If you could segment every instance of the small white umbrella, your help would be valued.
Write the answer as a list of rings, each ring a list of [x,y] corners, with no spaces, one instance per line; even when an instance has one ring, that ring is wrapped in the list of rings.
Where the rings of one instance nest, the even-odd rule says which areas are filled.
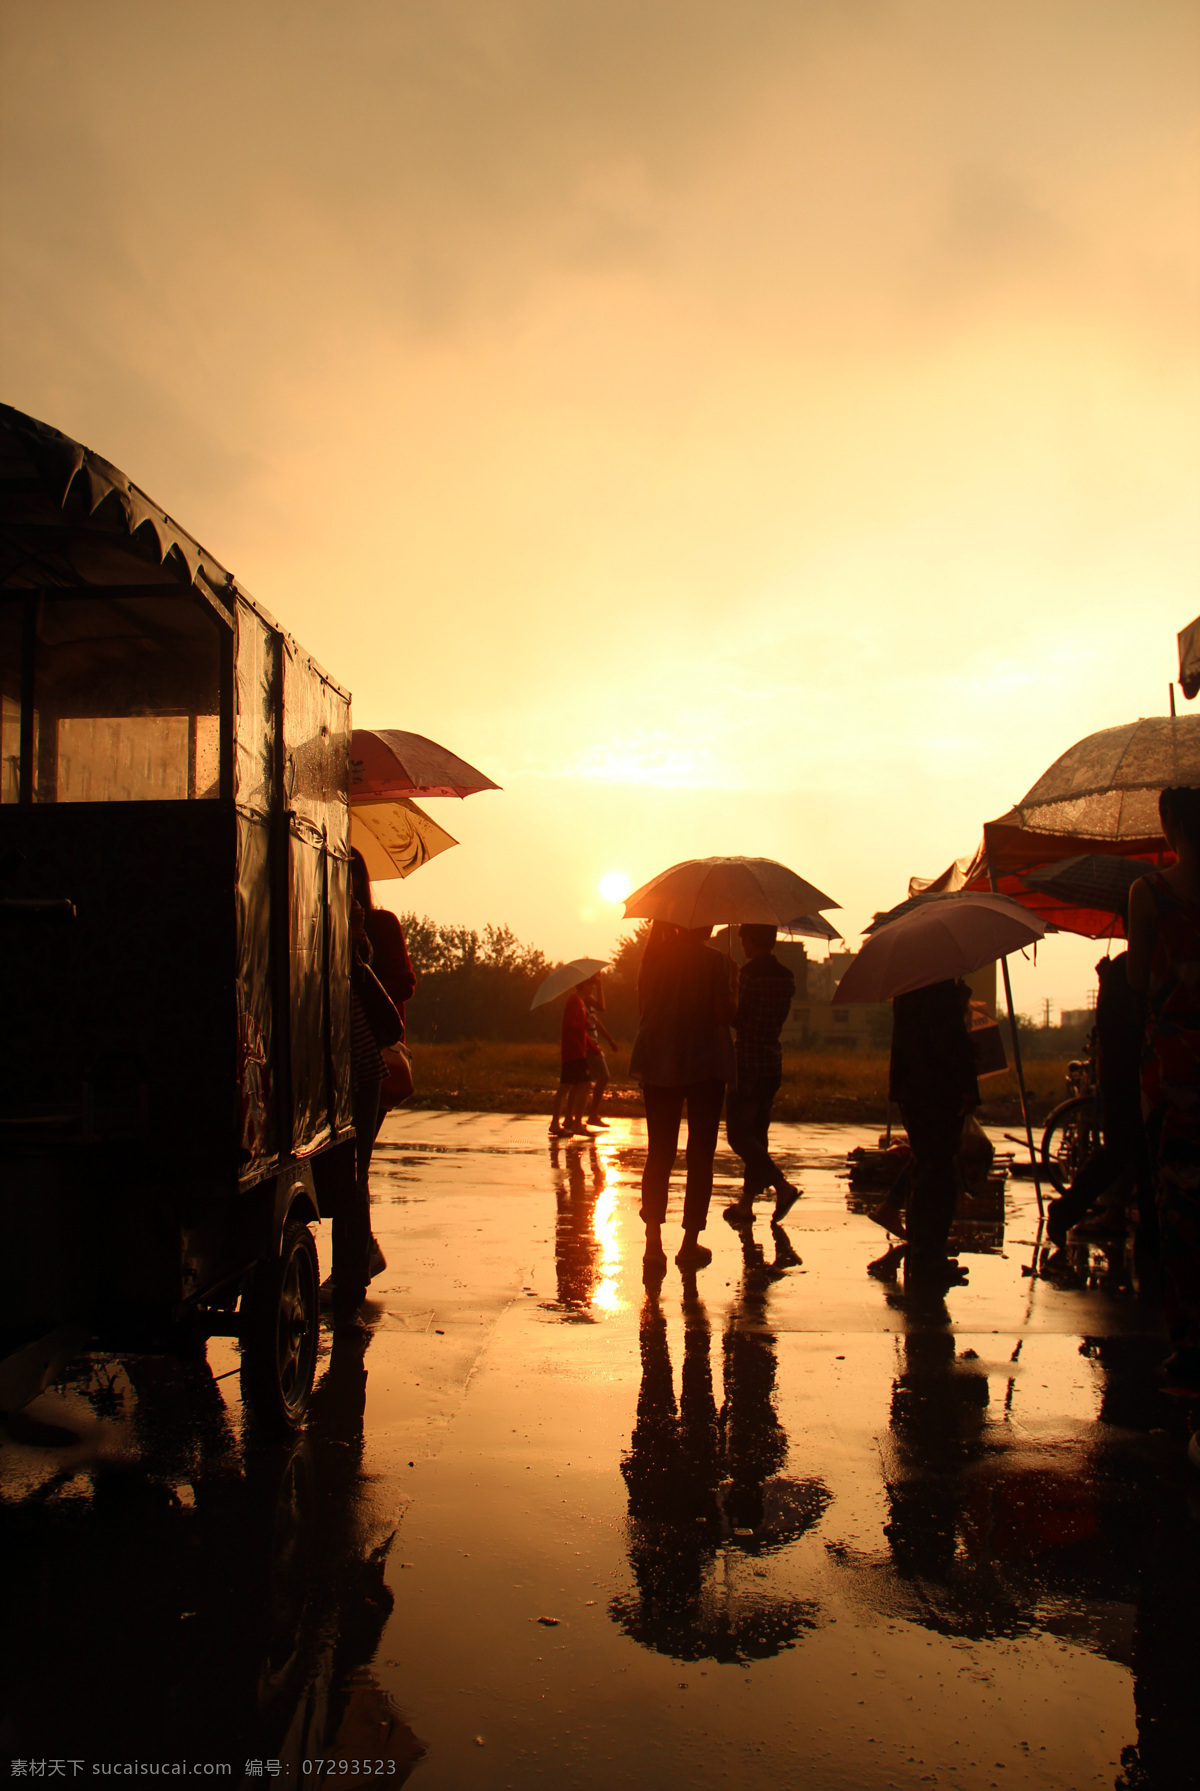
[[[724,924],[766,924],[788,929],[799,916],[808,916],[840,905],[776,860],[744,857],[716,857],[685,861],[666,870],[636,890],[625,902],[625,919],[659,919],[686,928]]]
[[[959,978],[1043,937],[1046,922],[1013,900],[999,895],[961,893],[928,900],[870,934],[833,994],[834,1003],[878,1002],[951,978]]]
[[[580,958],[560,966],[546,977],[535,992],[531,1005],[531,1011],[554,1000],[560,995],[608,967],[608,961]]]

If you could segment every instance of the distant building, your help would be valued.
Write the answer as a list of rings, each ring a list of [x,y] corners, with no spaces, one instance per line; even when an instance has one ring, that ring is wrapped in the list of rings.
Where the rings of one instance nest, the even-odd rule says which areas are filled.
[[[890,1041],[891,1003],[832,1006],[832,993],[856,955],[849,952],[831,952],[826,960],[810,959],[803,942],[780,939],[775,948],[775,956],[792,971],[797,985],[792,1007],[781,1033],[781,1041],[787,1046],[817,1050],[851,1050],[887,1047]],[[745,961],[735,930],[731,941],[733,958],[740,964]],[[730,949],[725,929],[714,937],[713,946],[723,951]]]

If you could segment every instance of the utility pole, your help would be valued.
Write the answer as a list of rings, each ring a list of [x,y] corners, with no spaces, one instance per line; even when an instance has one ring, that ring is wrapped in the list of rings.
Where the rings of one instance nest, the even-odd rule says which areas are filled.
[[[1043,1028],[1048,1030],[1051,1025],[1051,1012],[1053,1003],[1050,998],[1046,997],[1044,1001]]]

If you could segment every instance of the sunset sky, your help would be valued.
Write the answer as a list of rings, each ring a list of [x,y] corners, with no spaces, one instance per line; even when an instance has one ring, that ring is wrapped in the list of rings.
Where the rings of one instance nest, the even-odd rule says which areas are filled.
[[[354,694],[355,721],[431,734],[489,773],[505,791],[429,807],[463,844],[382,896],[449,922],[504,922],[554,956],[607,952],[621,926],[598,881],[617,870],[637,884],[679,858],[737,851],[780,858],[841,901],[846,935],[960,854],[1081,734],[1165,709],[1178,629],[1200,611],[1200,6],[1165,0],[542,0],[144,1],[2,0],[3,396],[114,461],[200,539]],[[1097,947],[1056,938],[1015,975],[1019,1006],[1084,1005]]]

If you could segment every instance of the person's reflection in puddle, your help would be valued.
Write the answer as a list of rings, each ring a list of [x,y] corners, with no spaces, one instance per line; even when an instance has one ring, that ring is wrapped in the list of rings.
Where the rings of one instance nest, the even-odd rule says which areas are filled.
[[[566,1318],[590,1320],[592,1297],[600,1279],[601,1246],[595,1232],[596,1204],[606,1185],[604,1170],[595,1145],[551,1143],[550,1156],[555,1175],[556,1220],[555,1249],[558,1302]]]
[[[884,1526],[887,1556],[839,1549],[838,1556],[876,1609],[905,1616],[941,1633],[981,1640],[1042,1630],[1065,1635],[1128,1665],[1117,1610],[1132,1603],[1141,1570],[1145,1510],[1154,1502],[1143,1450],[1117,1428],[1105,1394],[1095,1432],[1045,1435],[1020,1423],[1023,1339],[1019,1339],[1008,1363],[991,1363],[996,1399],[985,1366],[972,1348],[959,1351],[944,1303],[920,1305],[892,1296],[906,1318],[891,1403],[891,1427],[882,1452],[888,1518]],[[1085,1345],[1081,1354],[1102,1355],[1108,1346]],[[1140,1341],[1133,1354],[1151,1358]]]
[[[745,1662],[772,1657],[819,1623],[817,1605],[773,1592],[769,1570],[755,1563],[798,1538],[815,1523],[829,1502],[828,1490],[819,1481],[797,1482],[778,1477],[787,1455],[787,1440],[774,1409],[775,1339],[764,1323],[766,1292],[784,1268],[768,1264],[749,1234],[743,1238],[744,1278],[728,1318],[723,1341],[724,1399],[719,1413],[714,1395],[710,1323],[693,1278],[685,1280],[683,1294],[684,1350],[677,1408],[666,1321],[656,1286],[647,1291],[640,1323],[642,1378],[630,1450],[622,1468],[629,1494],[629,1556],[637,1591],[614,1599],[609,1613],[622,1630],[642,1645],[677,1659]]]
[[[69,1399],[40,1401],[41,1429],[25,1427],[39,1480],[29,1491],[9,1486],[0,1507],[0,1540],[7,1561],[6,1622],[0,1635],[0,1735],[13,1753],[34,1756],[278,1759],[298,1782],[306,1756],[382,1758],[395,1763],[394,1782],[402,1782],[423,1751],[368,1671],[393,1600],[382,1579],[390,1539],[370,1517],[361,1472],[368,1332],[337,1331],[305,1434],[292,1444],[239,1443],[207,1362],[140,1358],[81,1362],[66,1388]],[[104,1418],[91,1438],[80,1412],[94,1394]]]
[[[322,1635],[327,1645],[317,1658],[304,1701],[299,1704],[286,1742],[300,1774],[303,1760],[320,1753],[350,1760],[371,1756],[395,1763],[401,1783],[425,1752],[369,1669],[395,1601],[383,1577],[395,1530],[383,1534],[369,1507],[362,1473],[369,1331],[359,1323],[334,1328],[328,1368],[313,1393],[305,1446],[312,1456],[319,1502],[310,1531],[309,1561],[316,1570]]]
[[[723,1339],[724,1403],[721,1415],[725,1464],[729,1479],[723,1505],[736,1535],[750,1535],[761,1528],[764,1516],[763,1483],[779,1472],[787,1458],[787,1438],[775,1412],[776,1338],[766,1326],[767,1291],[784,1271],[766,1263],[764,1251],[745,1226],[739,1233],[743,1257],[742,1295],[729,1312]]]
[[[903,1576],[945,1580],[953,1570],[958,1550],[959,1523],[967,1495],[967,1475],[971,1464],[983,1455],[983,1431],[989,1399],[988,1380],[971,1359],[960,1361],[945,1305],[939,1302],[935,1310],[926,1303],[907,1313],[908,1325],[902,1341],[902,1362],[892,1390],[890,1445],[887,1452],[886,1489],[890,1517],[884,1529],[897,1567]]]
[[[1148,1334],[1085,1338],[1080,1352],[1098,1365],[1104,1377],[1098,1420],[1100,1443],[1091,1461],[1099,1489],[1100,1536],[1108,1578],[1095,1589],[1111,1606],[1132,1608],[1135,1614],[1127,1649],[1104,1651],[1132,1668],[1138,1741],[1123,1749],[1120,1791],[1180,1791],[1200,1784],[1195,1734],[1195,1689],[1200,1676],[1200,1488],[1196,1474],[1182,1459],[1187,1436],[1195,1427],[1195,1406],[1163,1391],[1160,1369],[1164,1341],[1157,1329]]]

